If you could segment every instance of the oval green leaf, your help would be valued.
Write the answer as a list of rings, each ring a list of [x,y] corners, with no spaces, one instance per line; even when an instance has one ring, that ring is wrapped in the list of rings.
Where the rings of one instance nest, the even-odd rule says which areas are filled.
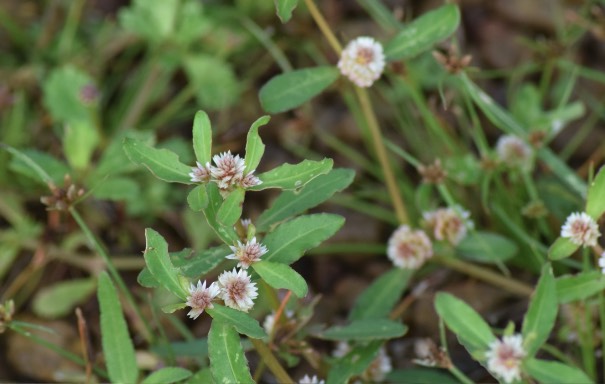
[[[518,250],[517,244],[505,237],[495,233],[479,231],[475,231],[470,233],[457,245],[456,250],[461,257],[474,261],[489,263],[496,263],[505,261],[515,256]]]
[[[595,294],[604,290],[605,290],[605,276],[599,271],[590,271],[571,276],[562,276],[556,279],[556,287],[558,302],[562,304],[586,299]]]
[[[552,268],[548,262],[543,268],[541,276],[531,300],[523,322],[522,331],[525,349],[528,356],[533,356],[549,337],[555,322],[558,310],[557,293]]]
[[[48,286],[39,291],[34,298],[33,305],[33,310],[37,315],[48,319],[52,319],[66,315],[71,312],[76,305],[85,301],[95,292],[96,282],[91,278],[85,278],[83,279],[76,279],[60,282],[51,286]]]
[[[605,211],[605,166],[600,168],[600,169],[593,181],[590,185],[587,196],[586,209],[586,213],[594,219],[598,221]]]
[[[553,260],[557,260],[561,259],[566,258],[572,255],[580,246],[573,243],[567,238],[559,237],[551,246],[548,251],[549,259]]]
[[[524,371],[539,382],[542,383],[578,384],[583,384],[594,383],[584,372],[577,368],[555,361],[548,361],[533,359],[528,359],[524,364]]]
[[[220,383],[254,383],[249,371],[248,364],[241,345],[239,335],[232,326],[219,320],[213,319],[208,336],[208,346],[211,371],[215,382]]]
[[[157,232],[152,229],[148,228],[145,230],[146,246],[144,256],[147,267],[155,279],[166,289],[181,299],[185,300],[188,294],[181,284],[178,271],[173,265],[168,252],[168,245],[162,236]]]
[[[277,14],[282,23],[285,23],[289,21],[292,15],[293,10],[295,9],[298,3],[298,0],[275,0],[275,3]]]
[[[299,106],[320,93],[334,82],[338,78],[339,72],[337,68],[333,66],[322,66],[288,72],[274,77],[260,89],[259,96],[263,109],[269,113],[274,114],[290,110]]]
[[[214,304],[214,308],[207,309],[208,314],[214,319],[226,324],[228,324],[234,327],[236,331],[249,337],[256,339],[261,339],[267,336],[263,329],[256,320],[244,312],[231,308],[217,304]]]
[[[242,213],[243,204],[245,195],[245,189],[237,188],[230,193],[225,199],[221,205],[217,213],[217,221],[224,226],[228,227],[232,227],[240,218]]]
[[[211,123],[208,116],[204,111],[200,110],[195,115],[193,126],[193,147],[198,162],[205,166],[211,160],[212,142],[212,132]]]
[[[264,143],[262,141],[258,132],[259,127],[267,124],[270,120],[270,116],[262,116],[252,124],[247,136],[245,152],[245,173],[255,171],[264,153],[265,147]]]
[[[169,384],[184,380],[190,377],[192,374],[189,370],[179,367],[166,367],[152,373],[146,378],[142,382],[141,384]]]
[[[291,290],[297,297],[302,298],[306,296],[308,291],[308,287],[305,279],[292,268],[285,264],[267,261],[261,261],[252,264],[252,267],[267,284],[274,288],[279,289],[281,288]]]
[[[407,327],[401,323],[386,319],[374,319],[364,319],[355,321],[348,325],[344,326],[337,326],[327,329],[318,336],[324,339],[343,341],[358,341],[381,340],[394,338],[403,336],[407,332]]]
[[[197,186],[189,192],[187,199],[188,204],[191,210],[196,211],[202,211],[207,207],[208,203],[208,196],[206,192],[206,185],[201,184]]]
[[[169,182],[191,184],[190,176],[191,168],[179,161],[178,155],[166,149],[157,149],[148,146],[144,143],[135,139],[124,138],[123,148],[129,159],[136,164],[145,166],[153,175],[162,180]]]
[[[312,180],[321,175],[329,172],[332,168],[334,160],[325,158],[321,161],[317,161],[305,160],[300,163],[294,165],[286,163],[272,170],[259,175],[262,184],[249,188],[252,190],[262,190],[270,188],[276,188],[288,190],[300,189]]]

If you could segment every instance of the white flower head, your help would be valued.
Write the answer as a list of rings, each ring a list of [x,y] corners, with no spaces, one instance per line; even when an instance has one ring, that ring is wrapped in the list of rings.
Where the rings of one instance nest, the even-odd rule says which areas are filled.
[[[504,336],[502,340],[497,339],[490,343],[489,349],[486,353],[487,363],[487,369],[507,384],[520,379],[520,370],[522,359],[527,355],[522,345],[522,337],[519,333],[515,335]]]
[[[597,240],[601,235],[596,221],[587,214],[583,212],[581,213],[576,212],[569,215],[561,229],[561,237],[568,238],[573,243],[577,245],[588,246],[597,246]]]
[[[221,293],[218,285],[214,282],[208,287],[206,287],[206,281],[202,282],[198,280],[198,285],[190,284],[189,293],[187,297],[186,305],[192,307],[188,315],[190,318],[195,319],[202,314],[205,309],[209,308],[213,308],[212,300]]]
[[[381,75],[385,66],[385,59],[382,45],[370,37],[358,37],[346,46],[341,55],[338,65],[341,73],[348,78],[359,87],[370,87]]]
[[[189,174],[190,177],[192,182],[208,182],[210,178],[210,172],[209,170],[210,166],[208,162],[205,166],[200,163],[196,161],[196,167],[191,168],[191,172]]]
[[[401,225],[391,236],[388,242],[387,256],[391,259],[395,266],[407,269],[418,269],[428,259],[433,256],[432,243],[423,230],[412,230],[408,225]]]
[[[243,178],[243,174],[245,167],[245,161],[237,155],[233,156],[230,151],[213,156],[213,161],[215,165],[209,167],[212,180],[216,182],[220,189],[225,190],[240,182]]]
[[[258,295],[256,284],[250,281],[250,277],[245,270],[241,269],[239,271],[234,268],[232,271],[225,271],[217,278],[221,289],[220,296],[224,301],[227,306],[247,313],[254,305],[253,301]]]
[[[240,267],[246,269],[254,262],[260,261],[261,256],[265,254],[268,251],[265,245],[256,241],[256,237],[254,237],[245,243],[241,243],[240,241],[237,241],[237,246],[229,246],[234,253],[226,256],[227,260],[228,259],[240,260],[236,267]]]
[[[300,381],[299,379],[299,384],[323,384],[326,382],[323,380],[319,380],[316,375],[314,375],[311,377],[305,374],[305,375]]]
[[[258,185],[262,184],[262,181],[257,177],[253,175],[254,170],[247,174],[239,181],[239,185],[243,188],[249,188]]]
[[[524,169],[530,169],[532,162],[532,156],[533,152],[531,147],[519,137],[512,135],[504,135],[499,138],[496,145],[496,151],[499,158],[505,165],[513,168],[518,167]]]
[[[474,224],[469,218],[471,213],[460,208],[440,208],[433,211],[423,213],[424,224],[428,230],[433,232],[433,236],[438,240],[445,240],[453,245],[457,245],[467,234],[469,228],[473,228]]]

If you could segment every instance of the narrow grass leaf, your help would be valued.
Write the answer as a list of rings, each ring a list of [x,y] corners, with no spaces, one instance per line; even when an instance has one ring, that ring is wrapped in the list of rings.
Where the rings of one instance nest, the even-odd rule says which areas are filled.
[[[356,347],[341,359],[333,364],[332,367],[328,373],[327,384],[336,384],[347,383],[350,378],[360,374],[365,371],[375,358],[382,344],[382,341],[373,341],[364,346]]]
[[[403,293],[414,271],[410,269],[392,268],[373,282],[357,299],[354,306],[349,315],[349,320],[356,320],[387,317]]]
[[[292,16],[292,13],[298,4],[298,0],[274,0],[276,7],[277,14],[282,23],[288,22]]]
[[[193,126],[193,146],[197,161],[204,166],[211,160],[212,144],[212,132],[211,123],[208,116],[204,111],[200,110],[195,114]]]
[[[294,216],[318,205],[330,198],[336,193],[343,190],[349,186],[353,180],[355,175],[354,171],[350,169],[334,169],[328,173],[320,176],[307,183],[300,191],[285,191],[280,194],[277,199],[273,202],[272,206],[261,214],[256,222],[257,228],[261,231],[267,230],[269,226],[290,217]]]
[[[185,300],[188,294],[181,284],[178,271],[173,265],[168,252],[168,245],[164,238],[157,232],[152,229],[148,228],[145,230],[146,246],[144,256],[147,267],[155,279],[166,289],[181,299]]]
[[[192,374],[189,370],[179,367],[166,367],[154,372],[144,379],[141,384],[169,384],[181,381],[189,378]]]
[[[300,163],[294,165],[286,163],[272,170],[259,175],[262,184],[249,188],[252,190],[262,190],[270,188],[276,188],[288,190],[292,190],[301,188],[309,182],[319,176],[327,173],[332,169],[333,163],[332,159],[325,159],[318,161],[305,160]]]
[[[559,237],[551,246],[548,251],[549,259],[553,260],[557,260],[561,259],[566,258],[572,255],[580,246],[573,243],[567,238]]]
[[[432,49],[433,45],[449,37],[457,29],[460,22],[460,12],[457,6],[453,4],[448,4],[424,14],[408,24],[392,39],[385,46],[385,54],[388,60],[392,60],[403,59],[413,57],[425,51]]]
[[[297,297],[302,298],[306,296],[308,291],[308,287],[304,278],[288,265],[280,263],[267,261],[262,261],[252,264],[252,268],[256,271],[263,280],[272,287],[280,290],[281,288],[291,290]]]
[[[98,279],[98,297],[100,308],[100,321],[102,341],[102,345],[110,381],[114,383],[120,383],[129,384],[137,382],[138,372],[136,361],[134,348],[122,310],[119,298],[115,288],[110,278],[106,272],[101,272]]]
[[[313,97],[317,95],[332,84],[339,77],[339,70],[334,66],[322,66],[311,68],[296,70],[275,76],[260,89],[259,94],[260,101],[263,109],[269,113],[274,114],[290,110],[299,106]]]
[[[214,319],[212,322],[208,336],[208,346],[211,370],[214,380],[219,383],[237,383],[241,384],[254,383],[249,371],[248,364],[241,345],[239,335],[232,326],[222,321]]]
[[[599,171],[590,186],[587,196],[586,209],[586,213],[594,219],[598,221],[605,211],[605,167],[601,167]]]
[[[460,341],[472,355],[476,352],[487,350],[489,345],[495,338],[489,326],[476,311],[463,301],[450,294],[441,292],[436,295],[435,304],[436,311],[446,324],[458,338]]]
[[[525,349],[529,357],[533,356],[538,350],[547,340],[554,326],[558,310],[557,293],[555,281],[551,265],[548,263],[543,267],[540,279],[538,283],[535,291],[529,304],[528,310],[525,316],[522,328]]]
[[[373,318],[358,320],[344,326],[337,326],[327,329],[318,336],[324,339],[342,341],[364,341],[389,339],[403,336],[407,332],[407,327],[401,323],[386,319],[380,319]]]
[[[153,175],[162,180],[170,182],[189,184],[191,183],[189,174],[192,169],[179,161],[178,155],[166,149],[158,149],[150,147],[138,140],[129,138],[124,139],[123,147],[129,159],[136,164],[145,166]]]
[[[298,260],[308,250],[318,245],[336,233],[344,223],[344,218],[338,215],[330,214],[316,214],[301,216],[280,225],[272,232],[267,235],[263,241],[269,251],[263,256],[263,260],[268,261],[290,264]]]
[[[208,196],[206,190],[206,185],[202,184],[197,186],[188,193],[187,200],[188,204],[191,210],[198,212],[204,210],[208,205]]]
[[[60,282],[50,286],[46,286],[37,293],[33,301],[33,310],[35,314],[44,318],[51,319],[57,318],[69,314],[75,306],[85,301],[95,292],[96,282],[93,278],[85,278],[81,279],[74,279]]]
[[[245,173],[256,170],[257,167],[264,153],[265,146],[260,137],[258,131],[260,127],[267,124],[270,120],[270,116],[262,116],[253,123],[247,135],[247,138],[245,152]]]
[[[213,317],[213,319],[232,326],[234,327],[236,331],[249,337],[257,339],[261,339],[267,336],[263,328],[259,325],[258,321],[253,318],[246,313],[238,310],[217,304],[214,304],[214,308],[207,309],[208,314]]]
[[[555,286],[556,284],[557,297],[559,304],[567,303],[586,299],[599,292],[605,290],[605,276],[599,271],[591,271],[589,272],[585,272],[575,275],[562,276],[556,279]]]
[[[466,236],[456,247],[456,252],[464,258],[475,261],[489,263],[496,263],[505,261],[515,256],[518,250],[517,245],[509,239],[501,235],[495,233],[480,231],[473,231]]]
[[[217,213],[217,221],[224,226],[228,227],[232,227],[240,218],[242,213],[243,204],[245,193],[245,189],[237,188],[230,193],[225,199],[221,205]]]
[[[549,361],[534,359],[528,359],[524,364],[524,371],[539,382],[544,383],[575,384],[584,384],[595,383],[582,370],[556,361]]]

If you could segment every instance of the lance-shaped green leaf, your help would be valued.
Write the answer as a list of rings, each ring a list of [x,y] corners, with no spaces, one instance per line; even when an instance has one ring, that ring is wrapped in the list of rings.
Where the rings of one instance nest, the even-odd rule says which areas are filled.
[[[263,242],[269,251],[262,258],[263,260],[287,264],[291,264],[300,258],[308,250],[318,245],[333,235],[344,223],[344,218],[340,216],[332,214],[315,214],[313,215],[305,215],[279,225],[275,230],[267,235],[263,240]]]
[[[593,271],[589,272],[585,272],[575,275],[562,276],[556,279],[556,283],[557,299],[560,304],[572,302],[586,299],[599,292],[605,290],[605,276],[599,271]]]
[[[586,213],[594,219],[598,221],[605,211],[605,167],[601,167],[599,171],[591,184],[587,196],[586,209]]]
[[[336,193],[344,189],[351,184],[356,173],[350,169],[333,169],[329,173],[319,176],[308,183],[299,191],[285,191],[280,194],[269,209],[265,211],[261,214],[256,222],[257,228],[261,231],[267,230],[269,226],[290,217],[294,216],[318,205],[330,198]]]
[[[205,112],[200,110],[195,115],[193,126],[193,147],[198,162],[204,166],[211,160],[212,144],[212,132],[211,123],[208,116]]]
[[[415,270],[410,269],[392,268],[373,282],[357,299],[354,306],[349,315],[349,320],[354,320],[382,318],[386,318],[401,296]]]
[[[505,237],[498,234],[482,231],[474,231],[470,233],[457,245],[456,250],[462,257],[475,261],[490,263],[501,262],[514,257],[518,250],[517,244]]]
[[[557,260],[561,259],[566,258],[573,254],[580,246],[572,242],[567,238],[559,237],[551,246],[548,251],[549,259],[553,260]]]
[[[219,246],[201,252],[197,252],[191,257],[183,260],[176,264],[180,270],[186,277],[193,278],[207,274],[222,262],[224,261],[226,256],[233,252],[226,246]]]
[[[285,264],[267,261],[261,261],[252,264],[252,267],[267,284],[274,288],[279,289],[281,288],[290,290],[299,298],[305,297],[308,291],[308,287],[305,279],[292,268]]]
[[[327,384],[336,384],[347,383],[351,377],[358,375],[365,371],[375,358],[382,344],[382,341],[373,341],[364,346],[356,347],[336,363],[332,367],[328,374],[327,380]]]
[[[197,186],[189,192],[187,199],[188,204],[190,208],[194,211],[201,211],[205,209],[208,205],[208,196],[206,190],[206,185],[202,184]]]
[[[551,265],[547,263],[543,268],[541,276],[529,305],[528,310],[525,316],[522,328],[525,349],[529,357],[533,356],[538,350],[547,340],[554,325],[556,319],[558,308],[556,285]]]
[[[288,72],[274,77],[260,89],[259,96],[261,104],[264,110],[272,114],[283,112],[297,107],[320,93],[334,82],[339,77],[339,70],[334,66],[321,66]]]
[[[146,248],[144,254],[146,264],[153,277],[166,289],[181,299],[185,300],[188,294],[181,284],[178,271],[173,265],[168,252],[168,245],[162,236],[157,232],[152,229],[148,228],[145,230],[146,244]]]
[[[258,176],[262,183],[249,189],[251,190],[262,190],[270,188],[278,188],[288,190],[299,189],[315,178],[330,171],[333,165],[333,160],[328,158],[318,161],[305,160],[300,163],[294,165],[286,163],[270,171],[263,173]]]
[[[178,155],[166,149],[158,149],[150,147],[138,140],[129,138],[125,138],[123,147],[129,159],[136,164],[145,166],[152,174],[163,181],[188,184],[191,183],[189,174],[192,169],[179,161]]]
[[[152,373],[146,378],[142,382],[141,384],[169,384],[181,381],[189,378],[192,374],[189,370],[179,367],[166,367]]]
[[[270,118],[269,116],[263,116],[258,119],[252,124],[247,136],[245,155],[245,172],[246,174],[256,169],[264,153],[265,147],[264,143],[262,141],[258,132],[259,127],[265,125],[269,122]]]
[[[399,337],[403,336],[407,332],[407,327],[401,323],[386,319],[380,319],[374,318],[372,319],[366,319],[358,320],[344,326],[338,326],[332,327],[322,332],[318,336],[325,339],[332,340],[349,341],[347,340],[358,341],[381,340]]]
[[[584,372],[577,368],[555,361],[549,361],[534,359],[529,359],[523,363],[524,371],[539,382],[542,383],[578,384],[584,384],[595,383]]]
[[[225,199],[219,209],[217,213],[217,221],[221,224],[228,227],[232,227],[237,221],[241,217],[245,193],[245,189],[237,188],[230,193]]]
[[[36,315],[46,318],[51,319],[63,316],[71,312],[76,305],[85,301],[95,292],[96,284],[93,278],[85,278],[81,279],[74,279],[60,282],[50,286],[45,287],[36,294],[33,301],[33,310]]]
[[[207,309],[208,314],[216,321],[217,320],[223,323],[228,324],[234,327],[236,331],[249,337],[257,339],[261,339],[267,336],[263,329],[256,320],[244,312],[231,308],[217,304],[213,304],[214,308]]]
[[[110,278],[106,272],[101,272],[98,279],[98,297],[101,315],[100,321],[102,341],[102,345],[110,381],[114,383],[121,383],[128,384],[137,382],[138,372],[137,368],[134,348],[122,310],[119,298],[116,290]]]
[[[241,345],[239,335],[231,325],[215,318],[212,322],[208,337],[208,346],[211,371],[215,382],[224,383],[254,383],[249,371],[248,364]]]
[[[447,38],[457,29],[460,22],[460,13],[458,7],[453,4],[447,4],[435,10],[426,13],[408,24],[391,40],[385,45],[385,54],[388,60],[392,60],[408,58],[415,56],[425,51],[432,49],[433,45]]]
[[[208,199],[208,203],[206,207],[203,211],[208,223],[213,229],[222,241],[228,244],[234,244],[239,238],[233,227],[224,225],[218,221],[218,212],[223,203],[223,199],[220,194],[218,186],[214,183],[210,183],[206,185],[206,190]]]
[[[463,301],[447,293],[440,292],[436,295],[435,304],[436,311],[446,324],[458,338],[458,339],[473,356],[477,352],[483,352],[487,350],[489,345],[495,338],[489,326],[481,317],[477,312]]]
[[[276,11],[278,16],[282,23],[285,23],[289,21],[292,15],[293,10],[295,9],[298,3],[298,0],[275,0]]]

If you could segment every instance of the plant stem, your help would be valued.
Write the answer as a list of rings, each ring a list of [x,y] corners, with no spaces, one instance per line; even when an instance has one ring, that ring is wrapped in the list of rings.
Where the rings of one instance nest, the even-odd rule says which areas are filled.
[[[249,339],[259,354],[263,361],[275,376],[278,383],[295,383],[278,361],[271,351],[261,340],[251,338]]]
[[[448,348],[445,328],[443,320],[439,318],[439,331],[441,344],[443,348],[450,363],[448,367],[446,367],[458,380],[464,384],[473,384],[473,381],[471,380],[452,363],[451,360]]]
[[[77,210],[73,206],[69,208],[69,212],[80,227],[97,253],[101,256],[104,261],[111,276],[122,292],[138,318],[139,322],[142,327],[144,337],[149,343],[153,343],[153,334],[149,325],[142,314],[134,299],[134,298],[106,252],[103,247],[79,214]]]
[[[342,47],[338,40],[333,33],[329,25],[321,13],[316,6],[313,0],[304,0],[313,18],[324,35],[328,41],[334,51],[340,56],[342,51]]]

